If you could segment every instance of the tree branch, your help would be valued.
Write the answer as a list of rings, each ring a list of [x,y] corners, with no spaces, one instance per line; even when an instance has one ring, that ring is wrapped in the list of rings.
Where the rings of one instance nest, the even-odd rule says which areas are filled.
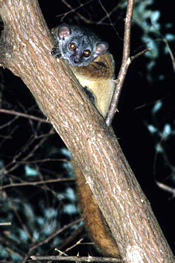
[[[130,42],[131,28],[132,16],[133,12],[134,0],[128,0],[128,4],[127,9],[125,21],[124,37],[123,54],[122,63],[120,69],[117,79],[116,86],[108,113],[106,117],[106,123],[109,127],[111,125],[112,121],[117,110],[117,108],[121,92],[123,85],[129,66],[133,60],[142,55],[150,50],[149,48],[146,49],[131,57],[130,56]]]
[[[119,96],[120,98],[121,91],[127,72],[129,66],[131,62],[130,57],[130,42],[131,28],[132,16],[133,12],[134,0],[128,0],[127,10],[125,20],[124,38],[123,53],[122,62],[119,73],[117,78],[117,82],[116,87],[111,103],[106,120],[106,124],[109,126],[111,124],[115,114],[117,110],[117,106],[119,101]]]
[[[46,256],[42,257],[33,256],[29,257],[34,261],[43,260],[43,261],[47,260],[56,261],[66,261],[83,262],[81,261],[86,262],[113,262],[117,263],[122,262],[121,260],[114,258],[98,257],[94,257],[90,256],[86,257],[70,256]]]
[[[0,0],[0,10],[2,18],[4,22],[4,30],[1,38],[0,49],[0,62],[3,67],[7,68],[22,79],[33,94],[36,99],[55,129],[68,147],[83,173],[93,193],[119,247],[121,255],[126,263],[133,262],[155,262],[174,262],[174,257],[162,233],[149,204],[124,156],[112,129],[107,127],[103,119],[87,98],[68,66],[61,59],[57,61],[50,53],[53,46],[50,34],[42,15],[40,9],[36,0],[31,1],[29,0]]]

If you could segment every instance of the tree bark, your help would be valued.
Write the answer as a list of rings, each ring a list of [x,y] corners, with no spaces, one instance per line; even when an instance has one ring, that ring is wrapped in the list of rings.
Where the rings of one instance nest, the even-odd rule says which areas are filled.
[[[119,247],[123,262],[155,262],[174,262],[174,257],[151,209],[149,203],[136,180],[128,163],[123,154],[112,128],[107,127],[104,120],[86,97],[77,81],[66,63],[61,60],[56,60],[51,54],[51,50],[53,46],[51,36],[36,0],[0,0],[0,11],[4,24],[4,30],[1,37],[0,48],[0,64],[21,78],[33,94],[43,111],[50,121],[55,129],[68,147],[83,173],[94,195]]]

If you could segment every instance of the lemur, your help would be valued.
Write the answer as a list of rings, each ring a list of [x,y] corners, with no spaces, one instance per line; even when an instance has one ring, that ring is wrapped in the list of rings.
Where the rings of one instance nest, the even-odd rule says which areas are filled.
[[[115,65],[113,57],[108,51],[108,43],[103,41],[95,34],[88,29],[87,28],[73,25],[62,24],[58,27],[51,30],[55,40],[55,45],[51,52],[55,57],[67,60],[71,69],[91,101],[96,107],[100,114],[105,118],[109,108],[115,86],[114,75]],[[73,162],[74,168],[77,181],[78,195],[80,203],[80,208],[83,215],[84,221],[91,238],[99,249],[103,254],[112,257],[119,257],[119,250],[117,245],[103,216],[88,184],[87,183],[85,177],[74,160]]]

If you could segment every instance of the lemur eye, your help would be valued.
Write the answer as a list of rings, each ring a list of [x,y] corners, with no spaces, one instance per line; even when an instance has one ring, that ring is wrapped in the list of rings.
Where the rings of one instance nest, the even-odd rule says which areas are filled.
[[[85,57],[89,57],[91,55],[91,51],[87,49],[86,51],[85,49],[83,54]]]
[[[72,51],[76,50],[76,46],[75,43],[70,43],[69,45],[69,49],[74,50]]]

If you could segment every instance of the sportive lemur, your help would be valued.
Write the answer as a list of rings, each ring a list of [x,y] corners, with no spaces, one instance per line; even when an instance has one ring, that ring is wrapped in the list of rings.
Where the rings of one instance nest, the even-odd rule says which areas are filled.
[[[105,117],[108,111],[115,85],[114,78],[114,71],[115,69],[113,56],[108,51],[108,44],[104,42],[95,34],[88,29],[83,27],[72,25],[62,24],[58,27],[51,30],[55,40],[55,45],[51,53],[56,57],[62,58],[68,61],[71,69],[83,88],[83,89],[90,99],[94,104],[103,117]],[[104,218],[101,213],[97,203],[85,178],[75,161],[73,162],[75,173],[77,179],[78,193],[80,204],[80,208],[83,215],[84,221],[91,238],[99,249],[103,254],[112,257],[119,257],[119,252],[118,247],[112,236],[108,226]]]
[[[83,89],[90,99],[104,118],[107,114],[115,86],[114,77],[114,71],[115,69],[113,56],[108,51],[108,44],[104,42],[95,34],[88,29],[87,28],[73,25],[62,24],[58,27],[51,30],[52,33],[55,40],[55,45],[51,52],[55,57],[62,58],[68,61],[71,69],[83,88]],[[83,215],[84,221],[91,238],[102,253],[108,256],[115,257],[119,256],[118,246],[112,236],[108,226],[101,212],[88,184],[87,183],[85,177],[74,160],[73,162],[75,173],[77,179],[78,193],[80,204],[80,208]]]
[[[83,27],[77,26],[69,26],[65,24],[61,24],[59,27],[52,29],[52,33],[56,39],[56,43],[52,51],[52,55],[63,58],[67,60],[74,74],[79,81],[84,90],[96,107],[101,114],[105,117],[107,113],[110,104],[114,89],[115,85],[114,78],[114,60],[112,55],[108,51],[108,43],[101,41],[101,39],[88,29]]]

